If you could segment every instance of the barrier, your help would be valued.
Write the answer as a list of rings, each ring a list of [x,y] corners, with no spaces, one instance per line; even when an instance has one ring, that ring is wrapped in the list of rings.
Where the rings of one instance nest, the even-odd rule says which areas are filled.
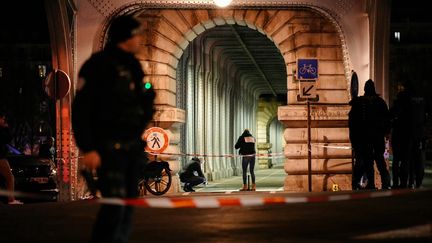
[[[211,196],[189,197],[165,197],[151,198],[131,199],[109,198],[94,199],[95,202],[105,204],[127,206],[135,206],[149,208],[210,208],[233,207],[248,207],[255,206],[282,205],[296,203],[311,203],[337,201],[352,200],[386,197],[399,195],[426,190],[424,189],[411,190],[409,189],[402,189],[398,190],[371,191],[365,192],[356,192],[344,194],[332,195],[291,196],[237,196],[225,197]]]
[[[432,191],[431,189],[400,189],[396,190],[366,191],[355,191],[348,193],[343,193],[325,195],[293,196],[242,195],[224,196],[215,195],[209,196],[190,196],[189,192],[187,196],[167,197],[131,198],[128,199],[116,198],[85,199],[91,202],[106,204],[124,206],[133,206],[149,208],[209,208],[232,207],[246,207],[255,206],[282,205],[296,203],[311,203],[336,201],[353,200],[385,197],[394,196],[422,191]],[[32,193],[18,192],[11,193],[5,190],[0,190],[0,196],[8,196],[12,195],[17,196],[36,199],[43,199],[47,197]],[[275,192],[269,192],[269,194],[275,195]]]
[[[223,157],[227,158],[244,157],[248,157],[252,156],[264,158],[280,158],[285,157],[284,153],[283,152],[279,153],[269,153],[265,154],[261,153],[248,155],[232,154],[207,154],[185,153],[158,153],[148,152],[148,154],[155,155],[155,156],[164,155],[174,156],[195,157]],[[339,146],[327,145],[327,143],[315,143],[311,145],[317,147],[321,147],[333,149],[343,149],[347,150],[348,149],[352,149],[352,147],[348,146]]]
[[[267,157],[267,158],[271,157],[276,158],[281,157],[285,157],[283,153],[279,153],[259,154],[244,155],[234,154],[205,154],[185,153],[153,153],[151,152],[147,154],[149,154],[157,156],[162,155],[177,156],[181,156],[188,157],[186,156],[193,157],[223,157],[227,158],[244,157],[249,157],[253,156],[258,157]]]

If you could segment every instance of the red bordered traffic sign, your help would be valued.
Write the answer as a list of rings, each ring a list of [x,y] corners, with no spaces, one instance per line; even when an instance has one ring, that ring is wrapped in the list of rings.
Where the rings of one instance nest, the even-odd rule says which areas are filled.
[[[168,147],[169,143],[169,138],[167,132],[163,129],[159,127],[151,127],[145,131],[143,137],[146,142],[146,144],[145,151],[155,153],[161,153]]]

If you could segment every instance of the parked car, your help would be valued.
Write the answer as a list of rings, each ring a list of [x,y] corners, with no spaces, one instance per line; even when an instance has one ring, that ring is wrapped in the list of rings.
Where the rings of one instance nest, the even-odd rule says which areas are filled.
[[[21,201],[28,202],[57,201],[59,190],[58,191],[57,174],[57,169],[55,163],[51,159],[45,158],[40,158],[36,156],[26,155],[22,153],[13,147],[8,145],[9,149],[9,153],[7,156],[12,172],[15,178],[15,191],[19,193],[15,198]],[[0,178],[0,187],[4,187],[5,183],[1,181],[4,178]]]

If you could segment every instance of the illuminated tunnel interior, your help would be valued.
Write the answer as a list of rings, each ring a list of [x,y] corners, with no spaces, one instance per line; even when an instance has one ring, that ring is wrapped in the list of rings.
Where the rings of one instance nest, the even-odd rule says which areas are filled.
[[[277,119],[277,106],[286,105],[287,83],[287,74],[284,60],[279,50],[269,38],[258,30],[244,26],[227,24],[208,29],[192,41],[181,57],[177,70],[177,107],[186,110],[186,121],[181,130],[181,136],[180,149],[185,153],[216,155],[239,154],[234,148],[234,144],[245,128],[249,129],[256,139],[258,148],[274,143],[276,147],[265,150],[273,152],[283,152],[283,126]],[[223,157],[205,157],[205,172],[212,180],[241,174],[241,158],[235,157],[221,156]],[[266,159],[257,159],[256,168],[268,168],[277,162]],[[189,157],[184,157],[183,164],[188,162]]]

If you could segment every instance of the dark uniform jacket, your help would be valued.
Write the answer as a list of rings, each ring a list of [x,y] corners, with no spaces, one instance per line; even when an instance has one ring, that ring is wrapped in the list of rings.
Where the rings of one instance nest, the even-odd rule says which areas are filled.
[[[356,144],[371,140],[376,137],[383,137],[390,132],[390,114],[387,105],[383,99],[377,95],[365,95],[360,97],[354,98],[351,102],[351,109],[349,113],[349,132],[351,143]]]
[[[153,90],[145,90],[143,80],[144,74],[140,64],[133,54],[128,53],[116,47],[108,46],[105,50],[95,54],[87,61],[83,65],[79,73],[80,82],[85,84],[78,84],[78,90],[73,103],[72,112],[72,122],[76,143],[84,153],[91,150],[106,149],[118,142],[126,144],[133,142],[141,143],[141,135],[146,126],[151,119],[154,111],[153,106],[155,94]],[[143,147],[143,144],[138,145]]]
[[[186,167],[185,171],[180,174],[180,178],[182,182],[185,181],[185,180],[193,177],[197,175],[194,174],[195,171],[197,173],[199,177],[204,177],[204,175],[202,171],[200,163],[198,161],[192,160]]]
[[[426,118],[426,109],[424,99],[421,97],[417,97],[406,91],[402,91],[398,93],[397,98],[394,102],[393,106],[390,110],[392,121],[392,142],[406,144],[410,141],[419,141],[423,139],[424,133],[424,126]]]
[[[255,139],[249,132],[245,131],[238,139],[235,145],[235,149],[240,149],[239,152],[242,155],[246,155],[255,154]]]
[[[411,98],[406,91],[402,91],[397,95],[397,99],[394,102],[393,106],[390,110],[391,115],[392,119],[392,142],[401,143],[407,143],[412,134],[414,127],[412,116],[412,109]]]

